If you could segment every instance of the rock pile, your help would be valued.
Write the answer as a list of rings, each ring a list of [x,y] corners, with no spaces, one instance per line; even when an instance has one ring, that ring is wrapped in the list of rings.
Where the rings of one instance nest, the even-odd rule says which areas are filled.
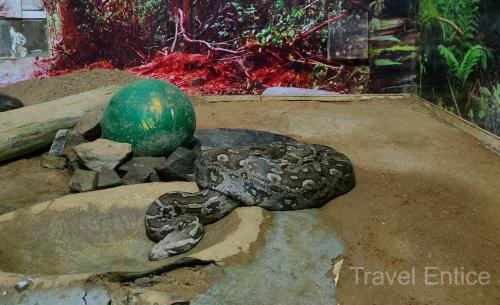
[[[191,150],[186,148],[180,147],[168,157],[133,157],[130,144],[118,143],[100,139],[93,142],[82,144],[73,148],[78,158],[75,164],[77,166],[73,169],[73,175],[70,182],[70,188],[76,192],[83,192],[114,187],[122,185],[127,185],[151,182],[167,181],[192,180],[194,168],[194,161],[197,155]]]
[[[58,132],[49,153],[42,157],[41,165],[48,168],[59,169],[67,168],[72,177],[69,184],[72,191],[77,192],[83,192],[114,187],[122,185],[136,184],[149,182],[190,181],[194,181],[194,166],[195,160],[203,151],[215,148],[232,147],[240,147],[252,145],[261,145],[276,142],[296,142],[292,138],[263,131],[221,128],[196,130],[194,139],[188,147],[179,147],[170,155],[163,157],[134,157],[131,144],[119,143],[100,138],[101,130],[99,122],[103,112],[103,109],[96,109],[83,116],[73,130],[62,130]]]
[[[62,130],[58,132],[49,153],[42,157],[41,165],[47,168],[58,169],[67,168],[72,176],[69,183],[70,189],[74,192],[84,192],[126,185],[150,182],[192,180],[194,171],[194,162],[201,150],[201,143],[195,139],[188,148],[180,147],[167,157],[134,157],[131,144],[125,143],[119,143],[100,138],[100,132],[99,119],[103,112],[100,108],[89,113],[81,119],[73,130]]]

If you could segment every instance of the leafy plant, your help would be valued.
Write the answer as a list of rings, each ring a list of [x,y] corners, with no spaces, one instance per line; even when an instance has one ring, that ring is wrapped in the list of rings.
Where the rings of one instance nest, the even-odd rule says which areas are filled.
[[[475,35],[478,31],[479,27],[479,5],[481,0],[420,0],[421,22],[424,27],[428,29],[432,26],[434,21],[439,22],[442,28],[444,42],[458,40],[465,44],[469,43],[475,39]]]
[[[264,26],[257,29],[256,34],[257,42],[262,45],[269,44],[281,47],[287,42],[291,40],[301,33],[305,32],[317,24],[323,22],[328,19],[328,14],[337,14],[341,12],[341,8],[337,1],[327,0],[305,0],[303,5],[292,5],[290,1],[275,0],[272,9],[269,10],[270,17]],[[321,43],[326,43],[328,36],[328,30],[326,27],[319,31]]]
[[[392,36],[393,35],[390,35],[386,36],[378,36],[370,37],[370,40],[373,41],[386,42],[390,42],[401,43],[401,40],[396,37]]]
[[[374,6],[375,15],[379,16],[385,7],[385,5],[384,0],[376,0]]]
[[[379,59],[375,60],[375,65],[380,66],[393,66],[402,65],[402,63],[400,62],[394,61],[390,59]]]
[[[396,45],[394,46],[393,46],[385,48],[379,48],[372,51],[375,56],[379,55],[383,53],[400,52],[409,52],[416,51],[416,46],[412,45]]]
[[[259,32],[257,33],[256,37],[261,45],[269,43],[277,46],[282,47],[286,41],[296,36],[300,32],[301,26],[300,24],[305,15],[305,11],[304,7],[293,7],[290,11],[284,10],[282,0],[276,1],[275,6],[277,10],[283,12],[276,15],[274,20]]]
[[[486,70],[488,57],[485,47],[481,45],[474,45],[467,51],[462,59],[457,59],[456,55],[453,53],[452,49],[448,48],[443,45],[439,45],[438,50],[445,60],[449,69],[451,75],[459,82],[460,86],[464,87],[466,84],[469,77],[474,71],[477,65],[481,64],[482,68]]]
[[[488,62],[492,57],[492,50],[483,45],[477,38],[479,31],[479,5],[482,0],[420,0],[421,21],[423,29],[431,33],[435,30],[440,29],[442,34],[440,42],[435,45],[437,53],[445,63],[447,69],[446,74],[449,89],[455,110],[458,114],[479,124],[483,122],[489,110],[484,98],[476,96],[479,81],[472,81],[472,75],[487,68]],[[425,74],[426,66],[430,61],[434,65],[434,59],[426,54],[421,57],[424,63],[421,67],[421,75]]]
[[[481,89],[481,93],[486,97],[490,99],[495,105],[500,106],[500,83],[498,84],[497,84],[495,88],[492,90],[486,87],[482,87]]]
[[[326,77],[328,73],[328,69],[329,70],[327,65],[322,63],[319,63],[314,66],[312,73],[313,78],[318,79]]]
[[[312,71],[311,75],[314,81],[313,82],[313,86],[315,86],[316,87],[321,80],[327,77],[329,71],[329,67],[325,64],[321,63],[317,63],[314,67]]]
[[[468,114],[468,119],[477,123],[481,126],[491,131],[496,134],[500,134],[500,84],[497,84],[495,88],[481,87],[479,91],[479,95],[477,95],[472,98],[474,102],[471,107]]]

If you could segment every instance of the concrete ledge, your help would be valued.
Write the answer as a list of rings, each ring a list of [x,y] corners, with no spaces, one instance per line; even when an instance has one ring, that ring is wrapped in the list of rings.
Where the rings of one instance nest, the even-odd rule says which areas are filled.
[[[415,100],[422,104],[426,108],[429,110],[440,119],[455,127],[472,136],[478,140],[486,147],[495,153],[500,155],[500,137],[479,127],[468,121],[458,116],[453,113],[449,112],[434,104],[418,96],[414,96]]]

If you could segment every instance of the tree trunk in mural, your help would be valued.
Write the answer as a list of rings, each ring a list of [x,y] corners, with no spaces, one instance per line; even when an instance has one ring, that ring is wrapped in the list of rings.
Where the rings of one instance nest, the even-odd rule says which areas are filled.
[[[190,0],[184,0],[182,1],[182,5],[184,16],[184,25],[183,23],[185,34],[190,37],[193,37],[193,30],[192,1]],[[194,45],[187,43],[189,44],[185,44],[184,48],[186,52],[192,53],[196,52],[195,46],[192,46]]]
[[[183,9],[185,18],[184,19],[184,27],[187,35],[192,36],[193,31],[192,30],[192,24],[193,26],[192,19],[192,4],[190,0],[183,0]]]
[[[77,22],[76,17],[74,13],[71,1],[65,1],[60,4],[59,8],[60,12],[61,24],[61,32],[63,40],[65,45],[74,45],[78,38]]]

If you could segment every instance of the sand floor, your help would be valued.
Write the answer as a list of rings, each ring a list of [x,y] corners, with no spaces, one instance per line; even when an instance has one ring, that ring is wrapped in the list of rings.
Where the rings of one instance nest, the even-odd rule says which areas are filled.
[[[500,178],[500,157],[476,142],[474,138],[439,120],[414,99],[398,100],[380,99],[350,103],[288,102],[239,102],[195,103],[199,128],[231,127],[256,129],[279,133],[305,141],[329,145],[348,155],[356,168],[357,186],[352,192],[334,200],[320,209],[322,222],[336,232],[346,247],[337,295],[340,304],[381,305],[404,304],[500,304],[500,192],[498,185]],[[64,172],[40,169],[37,156],[27,160],[22,159],[0,166],[0,213],[60,196],[68,191],[66,185],[68,177]],[[444,271],[485,271],[491,275],[490,285],[424,285],[424,267],[437,267]],[[390,284],[380,285],[370,280],[370,271],[398,272],[415,270],[415,285]],[[356,283],[356,267],[365,268],[358,275],[367,275],[369,280],[366,284],[363,277]]]
[[[219,103],[196,106],[201,127],[233,127],[257,129],[280,133],[306,141],[329,145],[338,149],[350,157],[355,167],[357,186],[352,192],[333,201],[321,209],[324,222],[336,230],[346,245],[346,266],[342,269],[337,297],[341,304],[500,304],[500,192],[497,185],[500,180],[500,157],[482,146],[473,138],[433,117],[422,105],[412,100],[373,100],[364,102],[342,103],[293,102]],[[437,267],[444,271],[488,271],[492,278],[491,284],[483,286],[451,285],[425,286],[425,267]],[[415,270],[415,285],[377,285],[371,279],[365,284],[364,278],[356,283],[356,267],[363,267],[367,271],[399,272]]]

